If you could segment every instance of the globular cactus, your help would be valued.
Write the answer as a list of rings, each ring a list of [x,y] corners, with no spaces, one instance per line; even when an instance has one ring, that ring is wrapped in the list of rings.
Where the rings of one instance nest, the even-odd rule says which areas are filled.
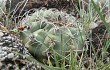
[[[78,23],[75,18],[76,17],[74,17],[69,14],[61,12],[55,9],[48,9],[50,10],[45,9],[41,9],[39,10],[35,10],[37,11],[30,16],[27,16],[21,23],[25,25],[29,25],[31,29],[20,32],[20,36],[24,43],[27,45],[30,52],[38,61],[43,62],[44,62],[48,63],[48,58],[49,56],[51,61],[54,65],[55,58],[54,54],[57,54],[58,58],[59,61],[63,56],[65,56],[69,54],[65,53],[68,51],[69,52],[71,48],[73,51],[77,51],[75,52],[80,53],[83,49],[85,36],[82,24],[78,20]]]

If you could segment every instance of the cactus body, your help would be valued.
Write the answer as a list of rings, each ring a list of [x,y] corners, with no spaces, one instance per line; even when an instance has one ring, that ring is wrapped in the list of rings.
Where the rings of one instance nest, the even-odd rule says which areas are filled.
[[[48,57],[50,57],[50,59],[54,65],[55,62],[53,61],[55,61],[54,56],[55,58],[54,54],[57,54],[58,58],[59,61],[62,57],[63,56],[68,55],[67,51],[69,52],[70,49],[74,50],[72,51],[77,51],[79,53],[82,51],[84,43],[84,41],[81,41],[85,39],[85,37],[84,33],[83,28],[80,22],[78,23],[74,20],[76,20],[75,17],[74,17],[69,14],[64,13],[59,11],[55,9],[48,9],[50,10],[44,9],[40,9],[42,10],[38,10],[30,16],[27,16],[24,21],[23,19],[23,24],[25,24],[30,25],[30,29],[28,30],[27,31],[27,32],[23,31],[22,31],[22,35],[19,36],[24,38],[24,39],[23,39],[25,43],[28,42],[29,50],[34,57],[35,55],[35,58],[41,62],[43,62],[44,64],[44,62],[48,63]],[[24,32],[24,34],[26,33],[25,37],[23,37],[23,32]]]

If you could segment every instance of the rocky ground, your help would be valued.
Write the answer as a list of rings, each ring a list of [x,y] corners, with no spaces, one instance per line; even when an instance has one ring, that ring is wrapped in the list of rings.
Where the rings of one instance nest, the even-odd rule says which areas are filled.
[[[0,70],[36,70],[41,69],[39,67],[32,62],[28,61],[25,57],[25,56],[29,56],[30,55],[26,47],[24,47],[24,46],[18,38],[17,40],[17,37],[10,34],[4,31],[1,31],[0,29]],[[20,56],[21,55],[23,56]]]

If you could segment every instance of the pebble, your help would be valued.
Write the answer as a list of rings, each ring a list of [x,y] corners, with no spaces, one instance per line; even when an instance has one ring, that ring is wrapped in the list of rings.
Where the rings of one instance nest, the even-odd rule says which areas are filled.
[[[4,55],[8,54],[6,53],[8,52],[4,52]]]
[[[16,39],[12,37],[13,38],[11,38],[13,42],[16,40]]]
[[[3,52],[4,51],[8,50],[8,48],[6,47],[2,47]]]
[[[4,45],[2,44],[4,43],[0,43],[0,46]]]
[[[14,48],[15,48],[19,47],[15,45]]]
[[[13,47],[13,44],[10,44],[9,47]]]
[[[6,40],[6,37],[2,37],[3,40]]]
[[[6,56],[9,58],[9,59],[14,57],[14,53],[11,53]]]
[[[1,38],[4,34],[4,33],[0,31],[0,36]]]
[[[0,54],[0,56],[2,59],[5,55],[6,54]]]
[[[6,43],[10,44],[12,42],[8,40],[5,40],[5,44]]]
[[[9,36],[7,36],[6,39],[10,41],[11,41],[13,37]]]
[[[3,61],[7,58],[5,57],[1,58],[0,57],[0,61]]]

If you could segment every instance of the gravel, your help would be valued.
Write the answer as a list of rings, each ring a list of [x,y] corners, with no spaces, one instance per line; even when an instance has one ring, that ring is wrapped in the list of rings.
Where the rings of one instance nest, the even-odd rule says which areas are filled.
[[[21,55],[29,55],[29,53],[27,49],[22,45],[21,44],[20,40],[18,39],[16,39],[18,38],[10,34],[3,31],[0,31],[0,34],[3,34],[1,35],[0,36],[0,49],[1,47],[0,53],[1,51],[0,55],[0,59],[3,59],[1,60],[0,61],[5,61],[7,59],[11,60],[10,59],[12,60],[17,57],[21,58],[21,56],[17,55],[15,55],[15,53],[19,53],[19,52],[23,54]],[[21,50],[22,47],[23,50]],[[19,46],[18,47],[18,45],[19,45]]]
[[[39,69],[37,65],[36,65],[32,62],[27,60],[25,57],[25,56],[29,56],[30,54],[27,49],[25,46],[24,48],[24,46],[21,42],[17,37],[5,32],[5,31],[0,30],[0,70],[38,70]],[[18,55],[17,53],[19,53],[23,55],[23,56]]]

